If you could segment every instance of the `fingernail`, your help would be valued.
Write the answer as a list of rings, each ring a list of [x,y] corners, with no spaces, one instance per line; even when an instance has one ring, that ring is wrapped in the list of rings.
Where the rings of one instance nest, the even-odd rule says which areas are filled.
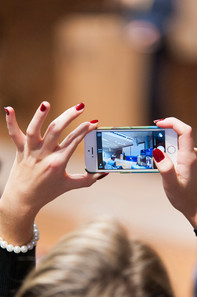
[[[164,119],[158,119],[153,121],[155,124],[161,121],[166,120]]]
[[[104,173],[104,174],[98,177],[97,180],[98,180],[102,179],[108,175],[110,174],[108,173]]]
[[[43,103],[40,108],[40,109],[43,113],[46,109],[46,107]]]
[[[89,122],[92,124],[94,124],[98,123],[98,120],[93,120]]]
[[[77,111],[81,111],[80,110],[84,109],[85,105],[84,103],[79,103],[79,104],[75,106]]]
[[[8,108],[4,107],[4,109],[7,115],[9,115],[9,111]]]
[[[162,151],[156,148],[156,149],[153,150],[153,156],[155,159],[157,163],[158,161],[158,163],[164,159],[165,157],[165,156]]]

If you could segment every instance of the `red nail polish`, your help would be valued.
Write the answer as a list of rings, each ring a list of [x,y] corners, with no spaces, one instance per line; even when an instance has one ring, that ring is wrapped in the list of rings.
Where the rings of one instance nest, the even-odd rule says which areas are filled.
[[[94,124],[98,123],[98,120],[93,120],[89,122],[92,124]]]
[[[78,103],[80,104],[76,105],[76,110],[79,111],[83,109],[84,109],[85,105],[84,103]]]
[[[40,109],[43,113],[46,109],[46,107],[43,103],[40,108]]]
[[[164,119],[158,119],[153,121],[155,124],[161,121],[166,120]]]
[[[97,180],[98,180],[102,179],[108,175],[110,174],[108,173],[104,173],[104,174],[98,177]]]
[[[9,111],[8,108],[4,107],[4,109],[7,115],[9,115]]]
[[[165,157],[165,156],[162,151],[156,148],[156,149],[153,150],[153,156],[155,159],[157,163],[158,161],[158,163],[164,159]]]

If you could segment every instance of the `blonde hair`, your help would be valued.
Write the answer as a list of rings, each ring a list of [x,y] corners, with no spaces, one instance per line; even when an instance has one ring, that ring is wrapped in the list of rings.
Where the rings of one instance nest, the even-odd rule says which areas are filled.
[[[109,218],[102,218],[89,223],[89,224],[65,237],[56,245],[40,264],[38,268],[30,274],[19,291],[16,297],[32,297],[36,296],[49,297],[69,297],[73,296],[78,297],[140,297],[172,297],[173,295],[169,280],[165,269],[161,261],[155,252],[148,246],[137,241],[131,241],[123,227],[115,220]]]

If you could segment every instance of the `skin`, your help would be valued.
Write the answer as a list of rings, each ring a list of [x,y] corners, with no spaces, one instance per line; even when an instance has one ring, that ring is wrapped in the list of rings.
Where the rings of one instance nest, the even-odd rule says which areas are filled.
[[[21,131],[18,126],[13,108],[8,107],[9,114],[6,118],[9,133],[16,145],[16,157],[10,175],[0,202],[0,234],[7,242],[16,245],[21,245],[27,243],[32,237],[32,229],[33,223],[37,214],[42,207],[57,197],[61,194],[73,189],[90,186],[106,174],[77,174],[71,175],[66,172],[66,167],[69,160],[79,143],[87,133],[93,130],[97,127],[97,123],[84,122],[73,131],[59,144],[58,140],[61,133],[69,124],[72,121],[81,114],[83,110],[77,111],[75,107],[70,108],[53,121],[49,126],[42,138],[40,131],[43,123],[46,118],[51,105],[47,102],[42,102],[46,108],[43,112],[39,107],[28,127],[25,136]],[[161,128],[172,128],[179,134],[179,147],[177,164],[176,169],[166,154],[160,162],[155,162],[159,170],[162,177],[164,189],[169,200],[175,208],[179,210],[187,218],[194,228],[197,228],[197,188],[196,184],[197,170],[197,151],[194,147],[192,135],[192,128],[179,120],[174,118],[167,118],[163,120],[156,121],[157,126]]]
[[[176,169],[172,162],[166,154],[164,158],[161,162],[156,162],[157,167],[162,177],[163,185],[166,194],[169,200],[174,207],[181,212],[189,221],[194,228],[197,229],[197,150],[194,146],[194,143],[192,135],[192,128],[188,125],[177,119],[172,117],[157,121],[157,126],[161,128],[172,128],[177,132],[178,136],[178,143],[179,147],[177,160],[177,164]]]
[[[97,123],[85,122],[80,125],[73,131],[59,144],[58,140],[62,131],[76,118],[84,111],[84,108],[78,111],[75,106],[67,110],[54,120],[48,127],[43,137],[41,135],[41,128],[45,120],[50,109],[50,104],[44,100],[37,110],[28,127],[25,135],[20,129],[17,123],[13,107],[7,107],[7,113],[6,118],[8,131],[16,146],[16,157],[3,194],[0,200],[0,234],[4,240],[15,245],[22,245],[28,242],[32,237],[33,224],[37,214],[42,207],[60,195],[73,189],[91,186],[94,183],[104,175],[99,173],[95,174],[67,174],[66,169],[69,160],[78,145],[83,139],[87,133],[93,130],[97,127]],[[41,105],[45,107],[43,112]]]

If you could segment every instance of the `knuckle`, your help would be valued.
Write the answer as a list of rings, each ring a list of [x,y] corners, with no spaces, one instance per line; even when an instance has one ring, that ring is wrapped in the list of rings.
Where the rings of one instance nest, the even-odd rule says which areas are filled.
[[[192,134],[192,127],[190,125],[186,125],[186,126],[185,130],[188,135],[191,136]]]
[[[48,165],[48,170],[51,171],[56,171],[60,166],[59,162],[57,161],[59,160],[55,160],[51,161]]]
[[[164,168],[162,168],[160,172],[164,179],[165,178],[171,178],[169,179],[173,180],[176,174],[175,175],[174,167],[169,164],[166,164]]]
[[[81,135],[77,136],[73,133],[70,133],[67,137],[67,143],[70,144],[72,143],[73,147],[74,146],[78,145],[81,139]]]
[[[83,133],[84,132],[87,130],[88,130],[89,126],[89,123],[87,122],[82,123],[80,125],[80,127]]]
[[[56,134],[60,132],[60,130],[56,122],[55,121],[51,122],[51,124],[49,125],[49,129],[48,129],[51,134]]]
[[[13,128],[9,128],[8,131],[9,136],[13,138],[16,134],[14,129]]]
[[[78,145],[80,141],[79,138],[74,138],[70,140],[70,142],[72,146],[73,150],[75,150]]]
[[[89,131],[90,126],[88,122],[84,122],[86,123],[81,123],[79,127],[78,134],[78,136],[76,137],[80,143],[81,140]]]
[[[165,165],[165,169],[163,173],[164,175],[168,175],[174,172],[174,168],[172,166],[171,167],[169,163],[166,167]]]
[[[169,175],[173,174],[175,169],[174,170],[174,166],[171,160],[169,159],[165,159],[160,163],[158,164],[158,168],[161,174],[164,175]]]
[[[68,143],[71,143],[72,142],[74,137],[73,132],[71,132],[66,138]]]
[[[32,138],[34,136],[34,132],[29,126],[26,131],[26,134],[28,138]]]

